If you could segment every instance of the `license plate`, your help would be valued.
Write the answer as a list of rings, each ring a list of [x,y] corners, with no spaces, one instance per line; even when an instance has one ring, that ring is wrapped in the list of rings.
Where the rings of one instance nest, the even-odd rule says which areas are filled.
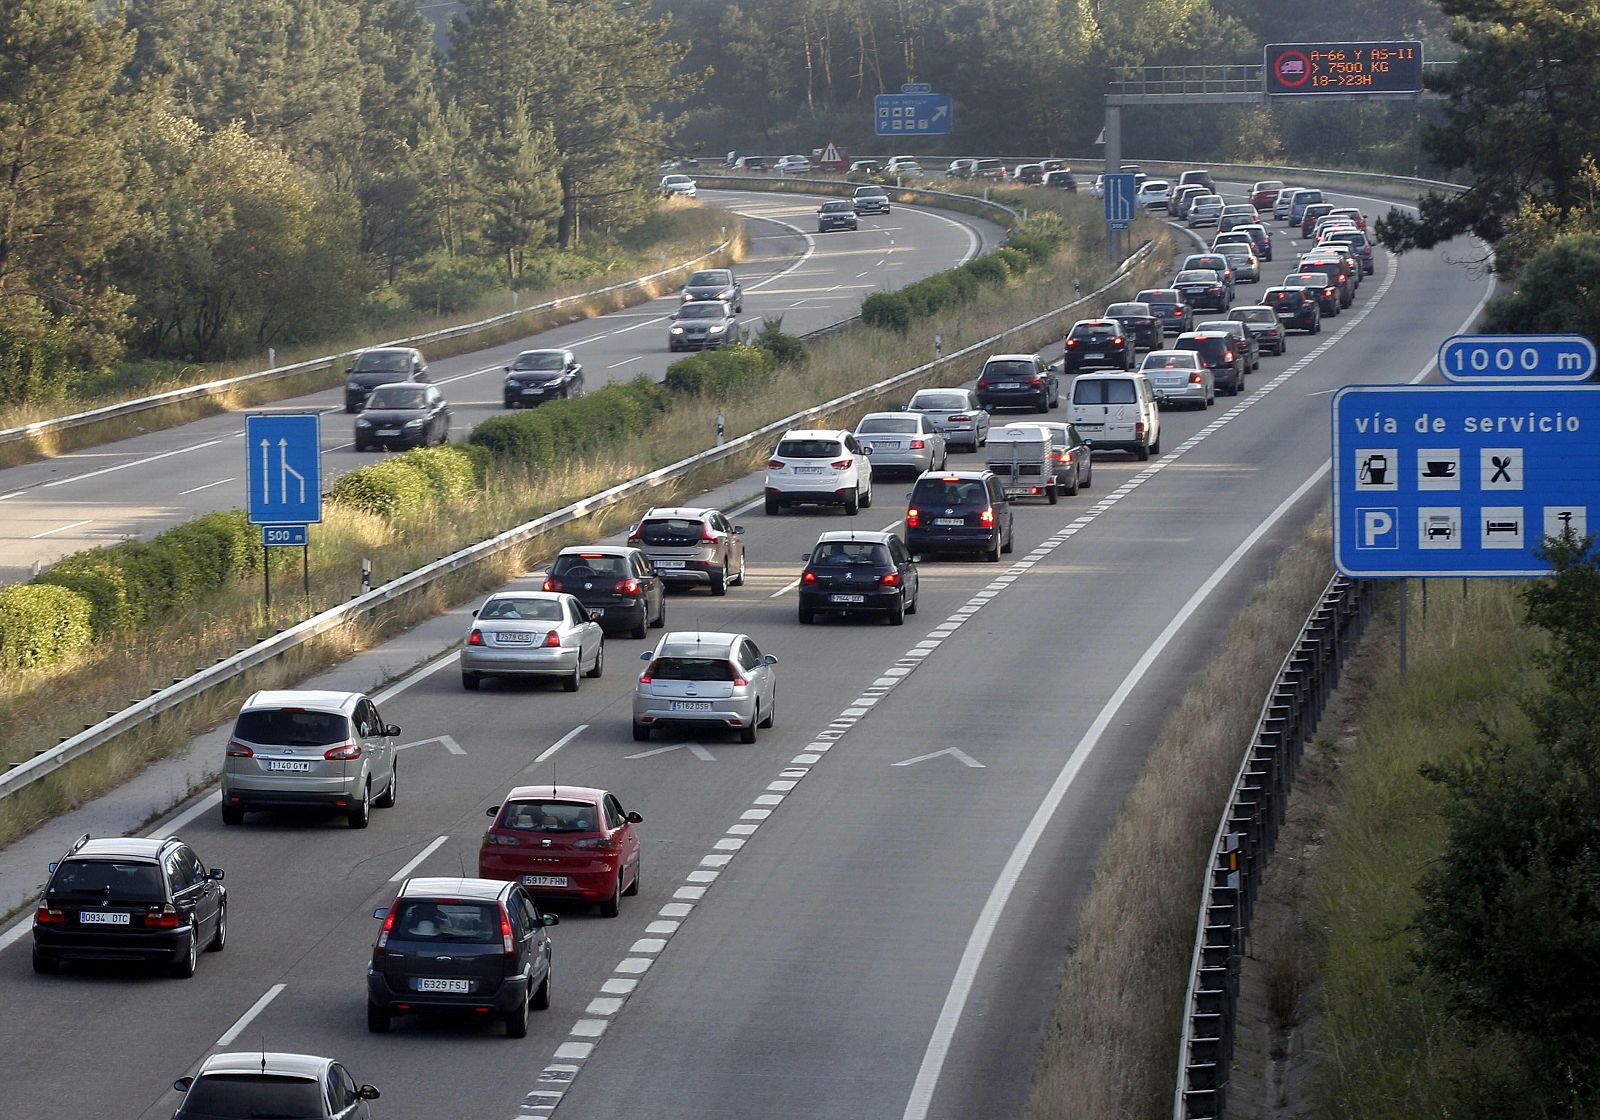
[[[964,519],[958,518],[936,518],[933,523],[938,526],[963,526],[965,523]]]
[[[311,771],[311,763],[307,761],[296,761],[270,760],[265,764],[268,771],[307,773]]]
[[[399,435],[400,433],[398,429],[382,429],[375,432],[379,436],[384,436],[391,437]]]
[[[1007,497],[1011,497],[1032,496],[1030,487],[1007,487],[1003,489]]]
[[[864,595],[856,594],[834,594],[830,596],[830,600],[835,603],[856,604],[864,603],[865,599]]]
[[[537,387],[525,387],[520,391],[525,395],[535,395],[544,392],[543,388]]]
[[[417,983],[417,991],[423,992],[470,993],[470,981],[462,979],[418,978]]]
[[[712,711],[712,704],[708,701],[671,701],[669,707],[670,711]]]
[[[1080,423],[1076,426],[1083,431],[1092,431],[1097,432],[1101,430],[1104,425],[1097,423]]]
[[[567,876],[544,875],[523,875],[520,880],[523,885],[530,887],[565,888],[569,886],[569,880]]]
[[[533,636],[530,632],[497,632],[495,636],[497,644],[508,644],[531,645]]]
[[[587,609],[593,614],[603,616],[605,612],[605,608],[601,607],[591,607]]]
[[[794,467],[795,474],[810,475],[820,475],[824,473],[824,468],[820,467],[806,466]]]
[[[655,567],[663,569],[681,569],[685,567],[686,562],[681,560],[665,560],[655,562]]]
[[[885,449],[899,449],[901,445],[900,441],[880,441],[873,446]]]
[[[131,915],[126,912],[82,911],[80,917],[80,924],[105,925],[131,925]]]
[[[1021,387],[1019,383],[1012,382],[1008,383],[997,383],[995,387],[1002,390],[1011,389],[1017,389]]]

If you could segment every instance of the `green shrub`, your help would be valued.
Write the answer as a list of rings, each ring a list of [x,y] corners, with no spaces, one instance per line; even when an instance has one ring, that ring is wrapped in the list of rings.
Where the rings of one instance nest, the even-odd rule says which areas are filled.
[[[943,274],[947,281],[957,294],[957,303],[964,303],[976,297],[979,289],[979,282],[973,274],[964,268],[954,268]]]
[[[902,292],[879,292],[869,296],[862,302],[861,313],[862,321],[868,326],[895,330],[903,334],[907,332],[913,317],[910,305]]]
[[[32,668],[56,664],[89,646],[95,636],[91,623],[92,605],[87,598],[64,587],[40,584],[20,584],[0,590],[0,665],[9,668]]]
[[[1020,275],[1028,271],[1033,261],[1028,254],[1020,249],[1006,247],[995,251],[995,255],[1005,262],[1011,275]]]
[[[677,361],[669,366],[664,384],[670,391],[690,396],[703,396],[718,401],[735,399],[768,382],[778,363],[772,352],[760,347],[742,344],[700,353]]]
[[[444,502],[450,502],[467,496],[481,487],[481,475],[478,461],[465,448],[454,446],[442,446],[431,448],[420,448],[407,452],[403,457],[411,462],[426,476],[432,499]]]
[[[941,272],[906,286],[901,293],[909,305],[914,318],[929,318],[959,301],[959,292]]]
[[[1009,281],[1012,271],[1006,260],[994,252],[977,258],[962,266],[960,270],[966,273],[978,282],[999,286],[1003,286]]]
[[[339,478],[327,497],[331,502],[392,520],[408,518],[417,514],[429,503],[431,492],[429,476],[421,467],[401,456],[354,470]]]
[[[128,576],[118,561],[116,548],[100,548],[77,553],[65,557],[35,579],[31,585],[49,585],[63,588],[79,595],[89,604],[91,629],[96,637],[108,636],[133,624],[134,620],[128,594]]]
[[[761,330],[752,341],[754,345],[771,353],[778,364],[790,366],[797,369],[805,367],[810,355],[804,343],[799,337],[782,332],[782,316],[764,318]]]
[[[669,404],[672,393],[643,376],[626,383],[615,383],[587,396],[552,402],[534,409],[492,417],[475,427],[468,444],[483,448],[492,459],[518,463],[527,466],[543,466],[590,450],[608,442],[640,436],[649,430]]]

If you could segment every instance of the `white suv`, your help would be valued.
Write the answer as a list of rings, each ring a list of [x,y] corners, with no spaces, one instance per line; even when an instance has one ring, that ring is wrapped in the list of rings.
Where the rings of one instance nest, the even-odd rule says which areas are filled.
[[[767,514],[777,514],[783,506],[794,504],[841,504],[849,516],[872,504],[872,484],[868,450],[858,444],[853,434],[846,430],[803,430],[791,430],[782,437],[769,460],[765,480],[765,509]]]

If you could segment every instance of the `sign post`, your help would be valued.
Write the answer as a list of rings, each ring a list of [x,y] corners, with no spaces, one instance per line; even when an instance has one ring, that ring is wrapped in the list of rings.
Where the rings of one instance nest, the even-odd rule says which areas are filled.
[[[309,595],[309,564],[308,525],[322,521],[322,499],[320,469],[320,416],[316,414],[290,414],[282,415],[254,415],[247,418],[246,445],[247,514],[249,523],[263,526],[264,604],[271,611],[270,558],[273,547],[301,547],[302,555],[303,590]]]

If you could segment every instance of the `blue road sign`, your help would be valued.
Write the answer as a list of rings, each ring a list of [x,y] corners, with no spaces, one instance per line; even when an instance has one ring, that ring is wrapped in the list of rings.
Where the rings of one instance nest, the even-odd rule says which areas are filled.
[[[1438,355],[1439,370],[1446,379],[1458,383],[1496,383],[1581,382],[1589,379],[1597,368],[1596,346],[1589,338],[1575,334],[1547,335],[1455,335],[1441,343]]]
[[[951,95],[922,93],[880,94],[875,97],[875,135],[945,135],[951,133],[953,112]]]
[[[246,438],[248,519],[251,524],[285,525],[303,525],[322,521],[320,473],[320,417],[316,414],[256,415],[248,417]]]
[[[914,83],[908,82],[902,84],[899,91],[903,94],[928,94],[932,92],[932,88],[930,84],[924,83]]]
[[[1533,554],[1544,539],[1570,529],[1580,537],[1588,533],[1587,507],[1600,498],[1600,388],[1547,385],[1424,385],[1416,386],[1347,386],[1333,400],[1333,525],[1335,566],[1352,578],[1545,575],[1549,568]]]
[[[308,544],[308,525],[263,525],[262,530],[262,542],[265,547],[304,546]]]
[[[1137,213],[1137,177],[1129,172],[1103,175],[1105,219],[1113,228],[1125,229],[1130,226]]]

